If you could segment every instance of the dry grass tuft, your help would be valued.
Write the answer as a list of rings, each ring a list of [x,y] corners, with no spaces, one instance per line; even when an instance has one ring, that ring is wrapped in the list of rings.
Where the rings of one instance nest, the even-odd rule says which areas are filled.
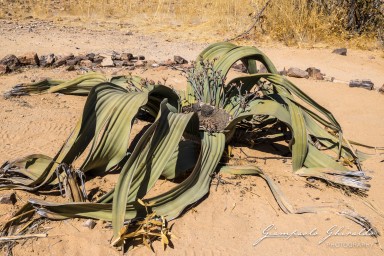
[[[109,21],[113,20],[121,24],[130,22],[138,26],[144,26],[153,32],[170,31],[188,31],[206,32],[207,36],[202,40],[207,40],[211,35],[213,41],[232,37],[243,32],[254,20],[268,0],[145,0],[68,0],[64,1],[54,0],[0,0],[0,18],[20,18],[32,15],[35,18],[61,20],[60,17],[73,16],[84,22],[105,20]],[[303,0],[290,0],[276,1],[272,0],[247,38],[260,41],[268,38],[282,42],[287,45],[304,45],[322,42],[347,45],[366,49],[384,47],[384,3],[379,0],[364,0],[360,1],[342,0],[319,1]],[[355,1],[355,5],[350,4]]]

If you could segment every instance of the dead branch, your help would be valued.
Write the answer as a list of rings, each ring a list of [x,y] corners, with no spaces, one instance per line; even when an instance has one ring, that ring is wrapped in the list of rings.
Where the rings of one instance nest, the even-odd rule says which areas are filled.
[[[11,241],[24,239],[35,238],[43,238],[47,237],[47,234],[28,234],[26,235],[22,235],[10,236],[0,237],[0,241]]]
[[[226,40],[228,43],[228,41],[232,41],[239,38],[244,36],[250,32],[256,25],[259,22],[260,18],[268,5],[269,4],[271,0],[268,0],[258,14],[256,15],[255,20],[249,27],[247,30],[240,34],[232,38]]]

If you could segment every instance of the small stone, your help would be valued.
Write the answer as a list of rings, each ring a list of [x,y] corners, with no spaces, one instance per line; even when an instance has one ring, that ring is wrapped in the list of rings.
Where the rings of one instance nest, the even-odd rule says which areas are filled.
[[[88,60],[83,60],[81,61],[80,62],[80,66],[90,68],[92,67],[92,61]]]
[[[150,67],[155,68],[161,66],[157,63],[154,63],[150,65],[152,66]]]
[[[145,56],[141,55],[138,55],[137,59],[138,57],[138,60],[145,60]]]
[[[56,59],[54,64],[52,65],[55,67],[59,67],[66,64],[68,60],[73,59],[74,57],[73,53],[68,55],[62,56],[58,56]]]
[[[119,60],[113,60],[114,65],[117,67],[122,67],[123,65],[123,61]]]
[[[90,219],[86,220],[83,224],[83,226],[89,228],[89,229],[93,229],[96,225],[96,222],[94,220]]]
[[[111,56],[106,56],[102,61],[101,63],[101,67],[114,67],[115,65],[113,61]]]
[[[93,62],[96,55],[93,53],[89,53],[85,55],[86,58],[84,59],[89,60]]]
[[[240,63],[232,65],[232,68],[238,71],[242,72],[246,72],[246,68],[244,64],[243,63]]]
[[[373,89],[374,85],[372,81],[368,79],[361,80],[355,79],[357,80],[351,80],[349,83],[349,87],[358,87],[366,89],[371,90]]]
[[[6,65],[11,70],[9,71],[13,71],[20,67],[20,62],[16,56],[11,54],[8,54],[10,55],[6,55],[3,59],[0,60],[0,64]]]
[[[77,65],[80,60],[77,58],[73,58],[75,59],[70,59],[66,61],[66,65],[70,66],[74,66]]]
[[[307,181],[311,183],[314,183],[316,180],[313,178],[307,178]]]
[[[259,71],[257,72],[262,73],[269,73],[266,67],[262,64],[261,63]]]
[[[102,56],[98,54],[96,54],[93,59],[92,61],[94,62],[92,63],[101,64],[105,57]]]
[[[7,194],[0,196],[0,204],[15,204],[17,200],[16,199],[16,194],[14,193],[10,193],[12,194]]]
[[[140,60],[139,60],[133,65],[136,67],[144,67],[146,65],[146,61]]]
[[[39,58],[36,52],[28,52],[18,57],[19,61],[20,61],[21,65],[33,65],[38,66],[39,64]]]
[[[7,65],[0,64],[0,74],[5,74],[9,72],[10,72],[10,70]]]
[[[384,83],[381,88],[380,87],[378,91],[383,94],[384,94]]]
[[[43,67],[47,67],[52,66],[55,61],[55,56],[52,52],[51,54],[45,55],[40,56],[39,61],[40,66]]]
[[[116,52],[115,52],[111,55],[111,59],[113,60],[116,60],[120,61],[121,59],[121,55]]]
[[[88,60],[88,57],[86,55],[82,54],[81,54],[77,56],[76,55],[74,59],[77,61],[77,64],[81,63],[79,62],[83,60]]]
[[[187,60],[180,56],[175,55],[174,58],[174,62],[177,64],[187,64],[188,62]]]
[[[122,60],[125,61],[123,60],[127,61],[131,60],[133,57],[134,56],[130,53],[122,53],[120,56],[121,60]]]
[[[339,48],[335,49],[331,52],[339,55],[341,55],[346,56],[347,54],[347,48]]]
[[[289,68],[287,72],[287,76],[291,77],[302,78],[308,78],[308,72],[295,67],[290,67],[292,68]]]
[[[324,80],[324,76],[319,69],[318,69],[314,67],[310,67],[305,70],[308,72],[309,77],[314,79],[317,80]]]
[[[123,60],[125,61],[122,61],[122,66],[134,66],[134,63],[131,62],[127,60]]]

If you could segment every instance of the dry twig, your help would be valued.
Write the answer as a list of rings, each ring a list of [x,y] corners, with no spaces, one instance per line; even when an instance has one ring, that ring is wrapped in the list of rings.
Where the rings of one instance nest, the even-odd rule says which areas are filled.
[[[256,25],[259,21],[263,13],[270,2],[272,0],[268,0],[258,14],[256,15],[255,20],[249,27],[247,30],[240,34],[232,38],[225,40],[228,41],[232,41],[239,38],[244,36],[250,32]]]

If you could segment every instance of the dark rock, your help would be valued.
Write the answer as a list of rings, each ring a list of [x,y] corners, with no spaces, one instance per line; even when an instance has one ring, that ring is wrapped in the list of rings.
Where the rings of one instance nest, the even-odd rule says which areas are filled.
[[[8,194],[0,196],[0,204],[15,204],[17,200],[16,199],[16,194],[14,193],[10,193],[12,194]]]
[[[287,76],[291,77],[302,78],[308,78],[308,72],[295,67],[290,67],[292,68],[289,68],[287,72]]]
[[[122,66],[134,66],[134,63],[133,63],[129,61],[125,60],[123,61],[122,62]]]
[[[243,63],[239,63],[237,64],[233,64],[232,67],[234,69],[241,72],[246,72],[247,69],[246,68],[244,64]]]
[[[66,65],[70,66],[74,66],[78,64],[80,60],[77,58],[72,58],[74,59],[69,59],[66,61]]]
[[[33,65],[38,66],[39,64],[39,58],[36,52],[28,52],[18,57],[19,61],[20,61],[21,65]]]
[[[366,89],[371,90],[373,89],[374,85],[371,80],[367,79],[363,80],[359,80],[357,79],[355,80],[351,80],[349,83],[349,87],[358,87]]]
[[[115,52],[113,52],[112,56],[111,54],[111,58],[114,62],[115,60],[120,61],[121,59],[121,55],[119,53]]]
[[[47,54],[49,55],[44,55],[40,56],[39,61],[40,66],[43,67],[47,67],[52,66],[55,61],[55,55],[53,54]]]
[[[201,110],[201,107],[199,103],[194,103],[193,105],[192,103],[192,108],[193,112],[197,112]]]
[[[123,65],[123,61],[119,60],[113,60],[114,65],[117,67],[122,67]]]
[[[347,55],[347,49],[345,48],[339,48],[332,51],[332,53],[333,53],[345,56]]]
[[[68,60],[70,60],[74,58],[74,55],[72,54],[64,56],[58,56],[56,59],[54,64],[52,65],[55,67],[59,67],[66,64]]]
[[[324,76],[319,69],[318,69],[314,67],[310,67],[305,70],[308,72],[309,77],[314,79],[317,80],[324,80]]]
[[[180,56],[175,55],[174,58],[174,62],[177,64],[187,64],[188,62],[187,60]]]
[[[85,55],[87,60],[89,60],[93,62],[96,55],[93,53],[89,53]]]
[[[75,61],[76,59],[78,63],[83,60],[88,60],[88,57],[86,55],[82,54],[79,55],[74,57]]]
[[[145,60],[145,56],[141,55],[139,55],[137,56],[138,60]]]
[[[91,60],[81,60],[79,64],[81,65],[79,66],[91,68],[93,63],[92,62]]]
[[[132,59],[133,57],[134,56],[130,53],[122,53],[120,56],[121,60],[126,61],[128,61]]]
[[[6,55],[3,59],[0,60],[0,64],[6,65],[11,70],[9,71],[13,71],[19,68],[21,64],[17,57],[15,55],[9,54],[10,55]]]
[[[384,94],[384,83],[381,88],[380,87],[378,91],[383,94]]]
[[[100,64],[101,64],[104,58],[104,57],[98,54],[96,54],[93,59],[93,63]]]
[[[5,74],[10,72],[10,70],[7,65],[0,64],[0,74]]]
[[[96,225],[96,222],[94,220],[90,219],[86,220],[83,224],[83,226],[89,228],[89,229],[93,229]]]

